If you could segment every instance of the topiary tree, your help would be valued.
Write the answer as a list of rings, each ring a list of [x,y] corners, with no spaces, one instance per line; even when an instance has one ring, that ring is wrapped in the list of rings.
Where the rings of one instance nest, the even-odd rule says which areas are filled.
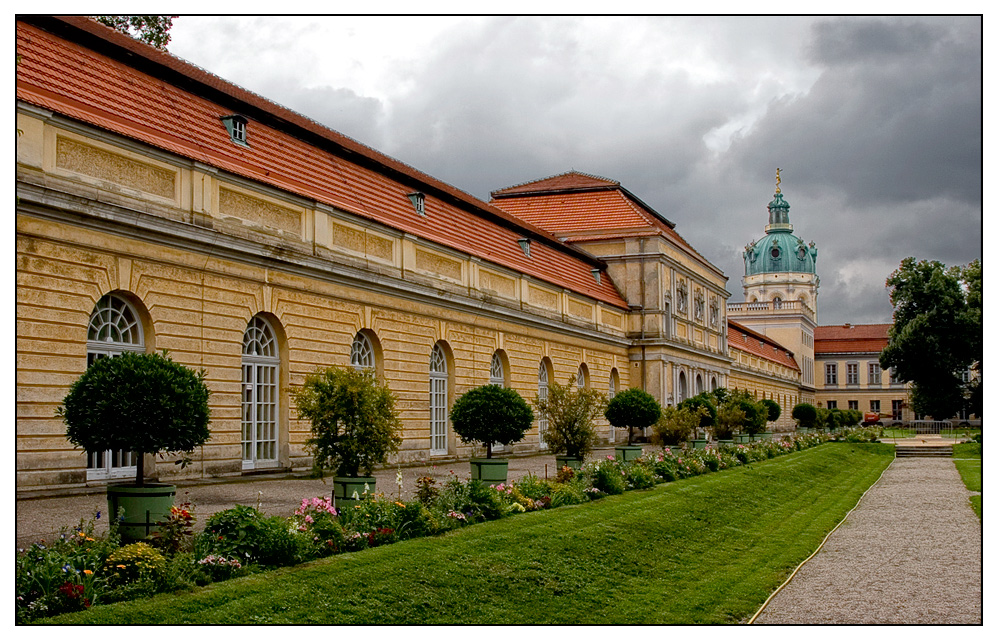
[[[487,453],[486,458],[492,458],[492,443],[500,443],[507,445],[522,440],[534,419],[534,414],[528,403],[515,390],[497,385],[486,385],[469,390],[454,403],[450,413],[450,418],[454,431],[465,442],[480,442],[486,446]]]
[[[760,402],[767,408],[767,421],[772,422],[778,420],[781,415],[781,407],[775,400],[769,399],[762,399]]]
[[[662,409],[657,400],[647,392],[637,388],[631,388],[618,393],[608,403],[604,414],[606,419],[615,427],[626,427],[628,431],[628,444],[632,444],[633,434],[633,429],[643,429],[653,424],[660,418]]]
[[[205,371],[197,372],[173,361],[164,350],[163,354],[126,352],[116,357],[96,360],[70,387],[69,392],[56,412],[67,425],[67,438],[74,445],[90,451],[117,450],[131,451],[137,453],[136,486],[144,485],[144,454],[171,453],[187,453],[209,440],[210,409],[208,403],[210,392],[204,381]]]
[[[700,415],[698,427],[708,429],[714,426],[717,420],[717,409],[715,397],[710,392],[704,392],[696,396],[686,399],[679,404],[679,407],[686,407],[695,410],[702,409],[702,412],[696,412]]]
[[[547,427],[544,433],[544,440],[553,452],[581,459],[591,452],[598,442],[594,421],[605,405],[605,396],[600,392],[586,388],[579,389],[575,383],[575,377],[572,377],[567,385],[561,385],[553,381],[548,384],[547,398],[535,398],[534,405],[538,413],[547,420]]]
[[[817,421],[817,410],[812,404],[806,403],[798,403],[792,410],[791,416],[797,423],[799,427],[814,428]]]
[[[728,402],[736,404],[745,414],[745,418],[742,427],[743,431],[751,435],[757,434],[765,430],[768,411],[766,407],[746,391],[741,390],[737,390],[730,395]]]
[[[377,380],[371,372],[331,367],[317,370],[307,376],[302,386],[291,393],[299,418],[310,421],[312,436],[306,442],[306,447],[313,455],[316,466],[320,469],[334,469],[339,477],[358,477],[362,469],[367,477],[375,466],[384,464],[389,456],[397,451],[401,441],[401,423],[395,410],[395,397],[384,382]]]

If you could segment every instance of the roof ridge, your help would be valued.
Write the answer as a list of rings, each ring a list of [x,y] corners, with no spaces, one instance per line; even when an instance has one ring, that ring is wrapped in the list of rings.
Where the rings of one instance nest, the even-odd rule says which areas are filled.
[[[531,180],[490,191],[490,197],[494,198],[498,193],[553,179],[571,175],[576,175],[606,182],[608,187],[613,186],[620,187],[620,182],[606,177],[579,171],[573,169],[568,171],[537,179]]]

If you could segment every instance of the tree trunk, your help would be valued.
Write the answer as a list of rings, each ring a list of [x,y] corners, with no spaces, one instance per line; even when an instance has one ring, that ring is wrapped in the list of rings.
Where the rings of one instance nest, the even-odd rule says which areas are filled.
[[[492,443],[490,442],[486,444],[487,450],[487,454],[486,458],[491,460],[492,456]]]

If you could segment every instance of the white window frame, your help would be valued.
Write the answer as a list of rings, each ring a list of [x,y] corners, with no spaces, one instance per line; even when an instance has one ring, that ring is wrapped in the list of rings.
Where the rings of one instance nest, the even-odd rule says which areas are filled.
[[[539,366],[538,373],[538,399],[542,400],[546,400],[548,396],[549,373],[546,364],[542,358]],[[548,423],[546,416],[539,413],[538,420],[539,449],[547,449],[547,444],[544,439],[544,432],[546,431]]]
[[[825,363],[825,385],[837,385],[837,363]]]
[[[448,421],[447,408],[448,386],[448,378],[446,354],[438,342],[431,352],[429,368],[430,402],[430,455],[446,455],[448,451],[447,434]]]
[[[267,469],[279,466],[279,413],[280,353],[276,335],[268,320],[256,315],[248,324],[243,336],[241,394],[241,454],[243,470]]]
[[[357,371],[368,371],[374,374],[377,365],[376,358],[376,354],[373,343],[370,338],[363,332],[358,332],[355,336],[351,346],[351,366]]]
[[[881,385],[882,379],[882,370],[879,362],[868,362],[868,373],[869,385]]]
[[[611,370],[607,396],[608,401],[612,400],[615,396],[617,392],[617,382],[616,378],[617,374],[617,370],[615,368]],[[610,443],[616,443],[616,433],[615,426],[610,422]]]
[[[88,324],[87,359],[87,366],[100,359],[119,356],[125,352],[145,353],[145,342],[139,315],[132,305],[122,297],[112,294],[107,294],[100,299],[94,307]],[[86,473],[87,481],[101,481],[130,478],[134,479],[137,472],[137,453],[120,450],[87,451],[87,466]]]
[[[498,349],[493,354],[490,364],[490,371],[489,384],[504,387],[506,386],[505,368]],[[505,450],[505,445],[498,442],[492,443],[492,452],[501,452]]]
[[[858,363],[854,362],[850,362],[846,364],[846,385],[860,385],[860,378],[858,366]]]

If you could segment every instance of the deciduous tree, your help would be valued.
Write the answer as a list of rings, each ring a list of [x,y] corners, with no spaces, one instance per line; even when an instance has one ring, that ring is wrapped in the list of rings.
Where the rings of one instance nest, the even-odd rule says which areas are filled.
[[[107,15],[103,16],[93,16],[97,21],[107,26],[127,34],[132,37],[160,49],[165,50],[171,38],[169,32],[172,26],[172,21],[179,16],[168,16]]]

